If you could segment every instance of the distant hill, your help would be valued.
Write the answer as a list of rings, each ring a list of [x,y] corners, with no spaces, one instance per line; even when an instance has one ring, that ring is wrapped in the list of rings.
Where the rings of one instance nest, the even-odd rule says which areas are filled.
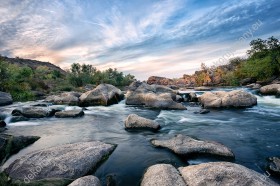
[[[26,59],[18,58],[9,58],[4,56],[0,56],[0,60],[2,60],[8,62],[8,63],[17,65],[21,67],[23,66],[27,66],[34,70],[38,67],[41,66],[45,66],[49,68],[51,70],[56,70],[60,72],[65,75],[67,73],[64,70],[57,66],[51,63],[47,62],[43,62],[35,60]]]

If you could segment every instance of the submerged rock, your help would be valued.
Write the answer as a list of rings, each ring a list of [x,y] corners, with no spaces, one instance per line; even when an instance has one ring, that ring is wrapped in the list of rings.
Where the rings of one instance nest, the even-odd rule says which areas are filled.
[[[212,185],[243,186],[256,186],[254,185],[263,186],[274,186],[278,185],[265,176],[252,170],[240,165],[228,162],[213,162],[209,163],[204,163],[197,165],[195,165],[179,168],[179,170],[187,186],[191,186]]]
[[[280,95],[280,84],[269,84],[271,85],[267,85],[260,88],[260,93],[264,95]]]
[[[4,134],[0,134],[0,164],[1,162],[3,163],[9,157],[14,154],[15,154],[24,148],[38,140],[41,137],[33,136],[15,136]]]
[[[175,153],[182,156],[201,155],[206,155],[219,156],[227,158],[234,159],[234,155],[232,151],[227,147],[217,142],[211,141],[205,141],[192,138],[188,136],[184,136],[180,134],[168,140],[152,140],[151,142],[154,146],[159,147],[163,147],[167,148],[171,150]]]
[[[176,168],[169,164],[156,164],[158,165],[154,165],[148,168],[144,175],[143,179],[141,183],[141,186],[183,186],[187,185],[185,184],[183,179]]]
[[[6,125],[5,121],[1,120],[0,121],[0,128],[6,127]]]
[[[141,117],[135,114],[131,114],[126,118],[125,123],[125,128],[128,129],[144,128],[156,130],[160,129],[160,125],[156,122],[152,120],[144,118],[145,117]]]
[[[22,116],[11,116],[10,121],[12,123],[23,121],[28,121],[29,119],[29,118]]]
[[[48,96],[45,100],[45,101],[50,102],[54,104],[61,104],[74,105],[78,105],[79,101],[79,98],[81,94],[76,92],[65,92],[67,93],[63,93],[59,95]]]
[[[27,154],[14,161],[5,171],[12,179],[17,180],[25,181],[27,180],[31,181],[56,178],[61,179],[76,179],[81,177],[85,175],[94,169],[97,165],[99,163],[110,155],[111,152],[115,149],[115,145],[107,144],[102,142],[96,141],[90,142],[83,142],[72,144],[68,144],[41,150]],[[32,179],[27,177],[30,173],[32,175]],[[37,174],[32,174],[35,172]]]
[[[81,110],[74,110],[60,111],[55,113],[55,117],[60,118],[71,118],[80,117],[84,115],[84,114],[83,110],[79,109]]]
[[[86,176],[79,178],[67,186],[101,186],[101,182],[100,181],[97,177],[90,175],[88,176]]]
[[[124,97],[124,96],[121,90],[112,85],[108,84],[100,84],[93,90],[83,93],[80,97],[80,101],[79,105],[82,106],[96,106],[101,105],[106,106],[114,104],[116,104],[121,101]]]
[[[201,110],[197,112],[193,112],[196,114],[206,114],[210,112],[210,110],[206,109],[201,109]]]
[[[129,89],[126,95],[126,104],[129,105],[141,105],[152,108],[163,109],[168,109],[185,110],[186,108],[181,103],[177,103],[176,100],[176,91],[173,90],[165,86],[159,85],[149,85],[145,83],[141,82],[133,82],[129,87]]]
[[[279,177],[280,173],[280,158],[278,157],[271,157],[267,159],[269,160],[268,161],[267,168],[269,172],[275,175],[278,175]]]
[[[13,101],[12,97],[10,93],[2,92],[0,90],[0,106],[2,106],[9,105],[13,103]]]
[[[208,108],[215,107],[217,108],[222,107],[250,107],[257,104],[257,100],[256,96],[255,96],[250,93],[246,92],[242,90],[232,90],[234,91],[226,92],[222,91],[214,92],[207,92],[200,96],[199,99],[204,108]]]
[[[15,116],[23,116],[29,118],[42,118],[52,116],[54,114],[53,111],[53,110],[43,107],[21,107],[23,108],[16,109],[12,111],[12,115]]]

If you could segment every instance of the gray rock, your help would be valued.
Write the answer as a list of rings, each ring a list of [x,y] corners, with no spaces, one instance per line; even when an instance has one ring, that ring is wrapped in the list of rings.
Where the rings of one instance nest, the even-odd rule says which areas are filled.
[[[74,110],[60,111],[55,113],[55,117],[60,118],[71,118],[80,117],[84,115],[84,114],[83,110],[79,109],[81,110]]]
[[[176,168],[169,164],[156,164],[158,165],[154,165],[148,168],[144,175],[143,179],[141,183],[141,186],[184,186],[187,184],[185,184],[183,179],[180,175],[178,171]]]
[[[197,91],[210,91],[213,89],[210,87],[206,87],[202,86],[204,87],[195,87],[194,90]]]
[[[273,174],[276,175],[280,175],[280,158],[278,157],[270,157],[268,160],[267,167],[268,171]]]
[[[52,116],[54,114],[51,109],[50,109],[43,107],[23,107],[21,108],[15,109],[12,111],[12,115],[15,116],[23,116],[29,118],[40,118]]]
[[[84,93],[79,97],[80,101],[79,105],[82,106],[94,106],[101,105],[106,106],[114,104],[116,104],[124,98],[124,96],[121,90],[112,85],[108,84],[100,84],[93,90]]]
[[[214,92],[207,92],[200,96],[199,99],[204,108],[208,108],[215,107],[217,108],[222,107],[250,107],[257,104],[257,100],[256,96],[255,96],[250,93],[246,92],[242,90],[232,90],[234,91],[226,92],[222,91]]]
[[[246,85],[254,83],[258,80],[255,78],[249,77],[251,78],[246,78],[241,80],[240,83],[242,85]]]
[[[8,105],[13,103],[13,101],[12,97],[10,93],[2,92],[0,90],[0,106],[3,106]]]
[[[104,143],[97,141],[93,141],[91,142],[83,142],[72,144],[68,144],[50,148],[41,150],[27,154],[14,161],[5,171],[12,179],[18,180],[22,180],[27,179],[26,176],[32,174],[32,181],[36,180],[57,178],[64,179],[76,179],[81,177],[85,175],[95,168],[96,168],[97,164],[109,156],[111,152],[115,149],[114,145]],[[34,172],[37,174],[33,174]]]
[[[185,100],[181,97],[183,96],[177,95],[176,95],[176,102],[181,102]]]
[[[0,121],[0,129],[2,127],[6,127],[6,125],[5,121],[1,120]]]
[[[260,89],[261,87],[261,85],[257,83],[253,83],[245,86],[248,88],[255,89]]]
[[[59,95],[55,95],[49,96],[45,99],[45,101],[50,102],[54,104],[59,104],[74,105],[78,105],[79,101],[79,98],[81,94],[76,92],[65,92],[67,93],[63,93]]]
[[[194,165],[181,168],[179,170],[187,186],[191,186],[214,185],[238,186],[274,186],[278,185],[265,176],[252,170],[240,165],[228,162],[213,162],[209,163],[203,163],[198,165]]]
[[[12,123],[23,121],[28,121],[29,119],[29,118],[22,116],[11,116],[10,121]]]
[[[260,88],[260,93],[264,95],[275,95],[280,94],[280,84],[269,84],[271,85],[267,85]]]
[[[168,140],[152,140],[151,142],[154,146],[159,147],[163,147],[167,148],[171,150],[175,153],[182,156],[201,155],[206,155],[219,156],[232,159],[234,158],[234,155],[232,151],[227,147],[222,144],[212,141],[205,141],[192,138],[188,136],[184,136],[180,134]]]
[[[186,108],[181,103],[177,103],[176,101],[176,97],[177,91],[175,91],[165,86],[159,85],[149,85],[143,82],[133,82],[129,87],[128,91],[126,95],[126,104],[129,105],[141,105],[152,108],[164,109],[168,109],[185,110]]]
[[[192,102],[198,102],[198,98],[196,94],[197,93],[191,92],[189,94],[189,101]]]
[[[199,114],[206,114],[210,112],[210,110],[206,109],[201,109],[199,112]]]
[[[89,176],[85,176],[80,178],[76,180],[70,184],[68,185],[71,186],[101,186],[101,182],[100,181],[97,177],[90,175]]]
[[[15,136],[4,134],[0,134],[0,163],[3,162],[8,159],[11,155],[15,154],[24,148],[38,140],[41,137],[33,136]]]
[[[144,118],[145,117],[141,117],[135,114],[131,114],[126,118],[125,123],[125,128],[127,129],[144,128],[152,129],[156,130],[160,129],[160,125],[156,122],[152,120]]]

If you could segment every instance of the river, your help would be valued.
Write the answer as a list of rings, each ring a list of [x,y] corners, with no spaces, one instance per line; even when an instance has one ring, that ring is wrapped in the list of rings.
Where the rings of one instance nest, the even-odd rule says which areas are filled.
[[[126,106],[124,100],[118,104],[107,107],[100,106],[92,107],[87,107],[84,117],[80,118],[64,119],[52,117],[52,118],[35,119],[14,123],[9,123],[9,117],[5,118],[8,123],[6,133],[14,135],[32,135],[41,137],[38,141],[11,157],[4,165],[2,169],[6,167],[14,160],[20,156],[32,151],[61,144],[85,141],[98,140],[119,145],[108,159],[101,165],[94,174],[104,183],[109,175],[115,179],[118,185],[139,185],[142,177],[146,169],[150,166],[159,163],[170,163],[177,167],[204,162],[216,161],[208,158],[202,158],[182,159],[166,149],[161,149],[155,148],[150,144],[150,140],[154,138],[167,138],[172,137],[176,134],[182,134],[206,140],[213,140],[222,143],[233,150],[236,157],[235,162],[245,166],[265,175],[264,167],[266,162],[266,158],[272,156],[280,156],[280,100],[272,96],[268,96],[262,97],[257,95],[258,101],[258,105],[251,108],[241,109],[210,109],[211,112],[207,114],[193,114],[201,108],[187,105],[188,110],[181,111],[165,110],[154,110],[130,106]],[[154,120],[161,124],[161,129],[155,133],[151,131],[137,131],[133,132],[124,130],[124,121],[127,116],[133,113]],[[13,109],[19,106],[25,105],[31,105],[38,102],[15,103],[9,106],[1,107],[1,111],[8,116]],[[62,106],[68,109],[73,109],[76,107]]]

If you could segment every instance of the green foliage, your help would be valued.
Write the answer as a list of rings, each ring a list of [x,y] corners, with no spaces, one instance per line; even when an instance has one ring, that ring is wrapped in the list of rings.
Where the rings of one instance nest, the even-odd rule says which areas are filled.
[[[114,69],[110,68],[104,71],[100,71],[91,65],[87,65],[85,64],[81,65],[77,63],[73,63],[70,70],[68,77],[70,84],[76,87],[80,87],[85,85],[88,84],[95,84],[106,83],[111,84],[117,86],[124,86],[128,85],[134,80],[134,76],[129,74],[125,76],[122,72],[118,72],[117,69]]]
[[[273,77],[279,76],[280,72],[280,45],[279,40],[273,37],[271,37],[266,40],[257,39],[250,42],[251,49],[246,52],[250,55],[247,59],[243,59],[238,57],[236,58],[230,59],[228,64],[212,68],[208,68],[203,62],[201,65],[201,73],[197,75],[196,80],[197,85],[201,85],[206,82],[207,73],[212,75],[212,82],[215,76],[216,80],[218,75],[220,82],[226,85],[234,86],[238,86],[241,79],[253,77],[260,81],[267,80]]]

